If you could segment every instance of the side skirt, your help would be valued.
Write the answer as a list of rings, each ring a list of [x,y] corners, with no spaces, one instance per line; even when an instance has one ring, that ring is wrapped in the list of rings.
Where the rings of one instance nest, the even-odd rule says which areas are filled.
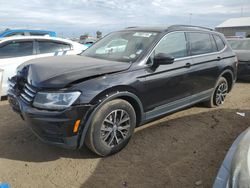
[[[154,109],[148,112],[146,112],[146,118],[144,122],[143,123],[149,122],[151,120],[157,117],[171,113],[187,107],[206,100],[210,98],[213,93],[213,88],[203,92],[187,97],[164,105],[157,107]]]

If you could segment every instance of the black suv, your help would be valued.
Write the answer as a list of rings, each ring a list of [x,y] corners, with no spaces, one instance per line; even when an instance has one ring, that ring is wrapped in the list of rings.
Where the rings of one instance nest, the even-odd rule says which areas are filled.
[[[69,148],[80,148],[85,144],[94,152],[103,157],[117,152],[125,147],[132,135],[135,127],[144,124],[149,121],[169,113],[204,101],[208,107],[220,106],[224,101],[227,94],[232,88],[236,78],[237,58],[223,36],[219,33],[205,28],[190,26],[175,25],[163,28],[151,28],[133,27],[109,34],[80,55],[76,56],[43,58],[27,62],[19,67],[16,75],[9,80],[9,101],[12,107],[32,128],[39,138],[46,142]]]

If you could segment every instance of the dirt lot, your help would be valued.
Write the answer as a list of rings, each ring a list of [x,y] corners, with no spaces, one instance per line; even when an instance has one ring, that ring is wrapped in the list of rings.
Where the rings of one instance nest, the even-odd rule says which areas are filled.
[[[220,165],[227,151],[234,140],[238,135],[250,125],[250,83],[237,83],[228,97],[226,102],[221,108],[215,109],[209,109],[199,106],[193,107],[171,115],[137,129],[134,136],[128,145],[124,150],[117,154],[107,158],[99,158],[86,149],[79,151],[71,151],[45,145],[39,141],[21,119],[11,110],[6,102],[0,102],[0,181],[8,182],[13,188],[30,187],[104,187],[176,187],[178,188],[183,187],[187,188],[192,187],[211,187]],[[236,114],[236,112],[245,112],[247,117],[242,117]],[[202,185],[196,186],[194,183],[198,181],[202,181]]]

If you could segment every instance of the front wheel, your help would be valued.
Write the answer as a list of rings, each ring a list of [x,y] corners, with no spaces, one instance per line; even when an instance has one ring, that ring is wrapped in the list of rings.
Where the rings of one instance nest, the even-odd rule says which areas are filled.
[[[214,91],[213,94],[209,100],[204,103],[207,106],[212,108],[215,107],[222,105],[225,101],[226,96],[228,92],[228,84],[227,80],[223,77],[221,77],[218,81],[217,83]]]
[[[116,99],[111,101],[104,104],[97,112],[94,116],[92,120],[91,124],[88,130],[85,142],[87,147],[97,154],[101,156],[107,156],[116,153],[125,147],[129,141],[134,131],[136,123],[136,115],[134,109],[131,104],[124,100]]]

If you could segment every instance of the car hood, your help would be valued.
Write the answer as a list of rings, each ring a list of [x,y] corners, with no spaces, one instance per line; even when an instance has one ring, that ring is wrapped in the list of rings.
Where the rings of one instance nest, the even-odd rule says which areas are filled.
[[[250,62],[250,50],[235,50],[235,52],[239,61],[248,62]]]
[[[93,58],[81,56],[59,56],[53,57],[41,58],[29,61],[19,66],[17,70],[19,75],[23,77],[27,80],[29,84],[39,88],[63,88],[71,83],[79,80],[83,80],[111,73],[123,71],[130,67],[131,63],[111,61]]]

